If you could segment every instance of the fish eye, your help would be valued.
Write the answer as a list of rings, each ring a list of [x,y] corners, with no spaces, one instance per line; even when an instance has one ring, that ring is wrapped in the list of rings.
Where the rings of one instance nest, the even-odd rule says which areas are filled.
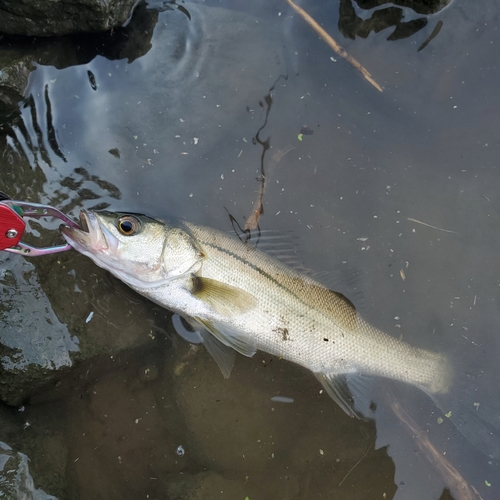
[[[126,236],[130,236],[136,233],[141,229],[141,225],[138,219],[132,216],[126,215],[128,216],[123,216],[118,219],[117,227],[120,233]]]

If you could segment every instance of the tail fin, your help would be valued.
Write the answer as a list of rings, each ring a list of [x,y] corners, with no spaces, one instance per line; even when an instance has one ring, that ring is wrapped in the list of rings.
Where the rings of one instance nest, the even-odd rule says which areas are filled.
[[[429,394],[445,416],[451,420],[463,436],[482,452],[492,458],[500,458],[500,401],[497,393],[488,397],[485,385],[480,383],[480,377],[474,377],[469,374],[458,374],[446,394]]]
[[[425,369],[421,378],[422,383],[416,386],[429,396],[443,413],[442,419],[449,418],[459,432],[481,452],[491,458],[500,459],[500,400],[499,383],[494,383],[485,377],[478,367],[476,376],[459,368],[460,364],[452,356],[448,356],[429,353],[428,359],[424,357],[422,365]],[[373,395],[372,377],[356,375],[348,375],[346,379],[349,390],[354,400],[355,415],[373,416],[370,406]],[[432,371],[434,375],[431,379],[426,375]],[[396,387],[393,382],[392,393]]]

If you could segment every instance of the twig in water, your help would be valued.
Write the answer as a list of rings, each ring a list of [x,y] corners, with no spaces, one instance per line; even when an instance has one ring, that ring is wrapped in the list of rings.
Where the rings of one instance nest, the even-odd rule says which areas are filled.
[[[339,484],[339,488],[342,484],[350,474],[359,464],[366,456],[369,452],[373,446],[373,444],[370,444],[370,445],[367,449],[363,455],[354,466],[350,469],[346,475]]]
[[[291,0],[287,0],[288,3],[321,37],[338,55],[347,61],[361,73],[363,77],[379,91],[383,92],[382,87],[374,80],[369,72],[355,59],[346,52],[344,48],[339,45],[309,14]]]
[[[263,214],[263,200],[268,179],[277,163],[289,152],[296,148],[289,145],[283,150],[278,150],[273,156],[267,168],[268,175],[265,174],[263,165],[261,166],[260,187],[259,192],[251,213],[246,222],[244,228],[245,231],[251,231],[257,229],[261,215]]]
[[[438,230],[449,233],[458,234],[454,231],[445,229],[434,226],[421,221],[417,220],[413,218],[407,218],[407,220],[432,228]]]
[[[424,430],[419,427],[417,423],[413,420],[403,406],[397,402],[393,402],[390,407],[395,414],[408,428],[414,438],[414,441],[427,460],[438,469],[443,479],[450,489],[454,497],[458,500],[482,500],[482,498],[474,487],[469,485],[456,468],[445,458],[443,454],[439,453],[430,441]]]

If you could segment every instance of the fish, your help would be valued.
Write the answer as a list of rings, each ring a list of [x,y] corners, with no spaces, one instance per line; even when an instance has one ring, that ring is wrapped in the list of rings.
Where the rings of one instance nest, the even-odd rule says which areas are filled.
[[[331,398],[351,417],[363,418],[366,413],[362,410],[369,401],[369,380],[375,377],[390,379],[417,387],[433,399],[468,439],[491,456],[496,456],[500,450],[495,422],[490,412],[485,414],[489,422],[483,422],[472,400],[457,397],[452,389],[457,373],[448,355],[417,347],[384,332],[366,321],[347,297],[326,287],[311,274],[303,272],[229,233],[183,220],[159,219],[140,214],[118,212],[82,210],[80,214],[81,228],[64,226],[61,230],[65,239],[72,247],[121,280],[141,295],[183,317],[200,335],[205,346],[227,379],[233,367],[235,352],[251,357],[259,350],[305,367],[313,373]],[[487,411],[485,404],[480,411]]]

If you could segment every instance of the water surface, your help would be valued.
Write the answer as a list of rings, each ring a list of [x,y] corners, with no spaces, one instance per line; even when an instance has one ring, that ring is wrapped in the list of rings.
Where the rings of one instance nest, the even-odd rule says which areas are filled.
[[[5,187],[15,197],[54,204],[76,217],[80,208],[107,207],[159,216],[169,214],[228,231],[232,229],[230,215],[243,226],[260,194],[263,169],[266,179],[260,228],[291,232],[298,237],[297,252],[303,264],[319,272],[355,270],[359,276],[355,284],[341,279],[328,284],[352,297],[369,321],[391,334],[423,347],[452,353],[486,396],[498,399],[499,357],[498,166],[499,71],[497,67],[498,7],[455,2],[435,12],[383,4],[379,6],[305,1],[300,4],[354,57],[367,68],[384,90],[381,94],[341,58],[284,2],[243,2],[215,1],[141,6],[127,36],[101,37],[92,44],[66,39],[39,56],[18,115],[6,128],[1,142]],[[225,381],[206,351],[194,348],[173,333],[168,313],[138,297],[76,252],[30,261],[39,277],[32,287],[41,288],[59,322],[40,327],[53,344],[52,329],[64,330],[64,342],[72,346],[83,329],[100,348],[75,361],[58,383],[33,396],[20,412],[3,409],[15,429],[0,438],[29,456],[36,487],[59,498],[159,498],[408,499],[450,498],[447,488],[457,491],[419,444],[423,442],[390,408],[395,401],[403,405],[435,447],[485,499],[498,497],[498,463],[475,450],[429,400],[411,389],[397,395],[381,385],[375,420],[364,422],[347,418],[307,371],[260,352],[253,360],[238,356],[233,376]],[[443,24],[435,37],[419,51],[439,23]],[[289,404],[270,399],[275,395],[293,399]],[[32,335],[29,320],[24,335]],[[24,272],[11,263],[14,274]]]

